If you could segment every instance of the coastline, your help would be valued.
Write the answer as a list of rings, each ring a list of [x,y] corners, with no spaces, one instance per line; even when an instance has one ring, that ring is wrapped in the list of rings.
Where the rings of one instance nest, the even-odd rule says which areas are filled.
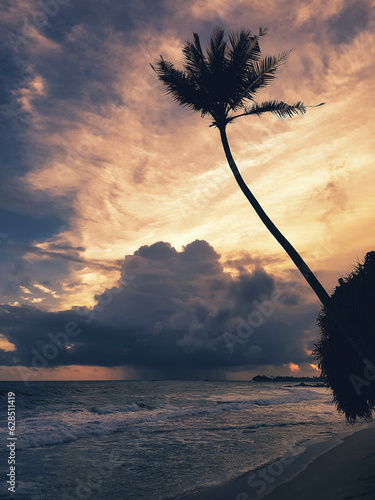
[[[375,426],[369,426],[356,431],[338,435],[328,440],[314,443],[307,447],[305,451],[294,457],[283,457],[221,485],[204,488],[197,491],[178,498],[178,500],[288,500],[292,498],[298,500],[355,500],[359,498],[363,500],[373,500],[375,496]]]

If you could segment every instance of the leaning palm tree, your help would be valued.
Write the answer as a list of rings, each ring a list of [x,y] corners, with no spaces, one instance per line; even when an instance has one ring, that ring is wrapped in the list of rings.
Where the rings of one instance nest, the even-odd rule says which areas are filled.
[[[176,69],[172,63],[165,60],[162,56],[151,66],[166,89],[167,93],[179,104],[195,111],[199,111],[203,117],[208,115],[214,120],[210,126],[216,127],[219,131],[226,158],[238,185],[266,227],[282,246],[309,284],[325,308],[337,324],[341,332],[361,359],[365,359],[363,347],[352,333],[346,322],[343,311],[339,311],[324,288],[296,250],[278,229],[265,212],[244,181],[233,158],[226,134],[226,126],[238,118],[253,115],[259,116],[265,113],[272,113],[281,119],[305,114],[307,107],[300,101],[293,104],[288,104],[282,101],[272,100],[259,103],[255,101],[256,92],[271,83],[275,77],[278,69],[285,61],[289,52],[282,52],[278,55],[261,58],[259,38],[267,34],[267,28],[260,28],[257,36],[246,30],[229,34],[229,43],[227,42],[222,28],[215,28],[204,54],[198,34],[194,34],[194,40],[186,43],[183,48],[183,70]]]

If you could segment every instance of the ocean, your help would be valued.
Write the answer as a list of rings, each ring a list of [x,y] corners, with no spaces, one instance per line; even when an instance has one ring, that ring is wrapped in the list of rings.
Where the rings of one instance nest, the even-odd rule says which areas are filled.
[[[2,398],[0,427],[2,446],[0,451],[1,481],[0,498],[36,500],[63,499],[118,500],[159,500],[176,499],[203,486],[217,485],[282,457],[286,464],[314,442],[327,440],[344,432],[359,430],[362,425],[350,426],[331,402],[331,394],[326,388],[293,386],[293,383],[268,382],[152,381],[88,381],[84,382],[30,382],[27,386],[22,382],[0,382]],[[7,479],[10,444],[7,416],[9,391],[15,394],[16,417],[13,441],[15,447],[16,493],[8,492]],[[258,498],[256,489],[249,498]]]

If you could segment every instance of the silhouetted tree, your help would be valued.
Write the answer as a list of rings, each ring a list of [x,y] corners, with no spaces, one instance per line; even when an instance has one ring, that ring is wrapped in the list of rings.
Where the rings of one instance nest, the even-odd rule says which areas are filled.
[[[179,104],[201,113],[202,117],[209,115],[213,118],[212,126],[218,128],[226,157],[233,174],[240,188],[266,227],[282,246],[309,284],[329,314],[359,357],[364,360],[364,348],[348,326],[344,311],[338,310],[335,304],[316,277],[295,249],[272,222],[244,181],[233,159],[226,133],[226,126],[237,118],[250,115],[258,115],[269,112],[282,119],[305,113],[307,107],[300,101],[290,105],[282,101],[273,100],[260,103],[255,102],[255,96],[258,91],[272,82],[280,65],[286,60],[288,52],[282,52],[275,56],[268,56],[262,59],[259,44],[259,38],[267,33],[267,28],[260,28],[258,35],[252,35],[250,31],[244,30],[229,34],[229,43],[225,40],[223,28],[217,28],[213,32],[205,52],[201,48],[199,36],[194,33],[194,40],[183,45],[183,71],[176,69],[172,63],[164,60],[162,56],[152,66],[158,77],[165,87],[167,93]],[[232,114],[240,110],[240,114]]]
[[[339,411],[343,412],[349,422],[355,422],[358,417],[370,421],[375,408],[375,367],[372,363],[369,355],[364,367],[362,359],[353,353],[351,346],[341,334],[339,329],[326,308],[323,307],[319,315],[318,321],[321,332],[321,337],[313,354],[316,358],[326,383],[333,390],[333,398]],[[356,266],[354,271],[345,278],[340,278],[339,283],[331,297],[337,308],[345,310],[357,339],[365,346],[368,353],[375,352],[375,251],[366,254],[364,263]]]

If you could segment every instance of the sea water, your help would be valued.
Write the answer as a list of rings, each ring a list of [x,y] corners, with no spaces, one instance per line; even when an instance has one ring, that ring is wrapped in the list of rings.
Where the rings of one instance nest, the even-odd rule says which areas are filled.
[[[0,412],[1,447],[0,452],[1,482],[0,497],[32,500],[73,499],[107,500],[156,500],[175,499],[200,487],[219,484],[281,457],[299,453],[317,439],[323,440],[352,429],[334,407],[331,392],[327,388],[294,386],[289,383],[269,382],[149,381],[92,381],[88,382],[31,382],[26,385],[21,382],[0,382],[2,401]],[[16,493],[8,492],[7,475],[9,471],[9,431],[7,425],[7,394],[13,391],[16,401],[16,457]]]

